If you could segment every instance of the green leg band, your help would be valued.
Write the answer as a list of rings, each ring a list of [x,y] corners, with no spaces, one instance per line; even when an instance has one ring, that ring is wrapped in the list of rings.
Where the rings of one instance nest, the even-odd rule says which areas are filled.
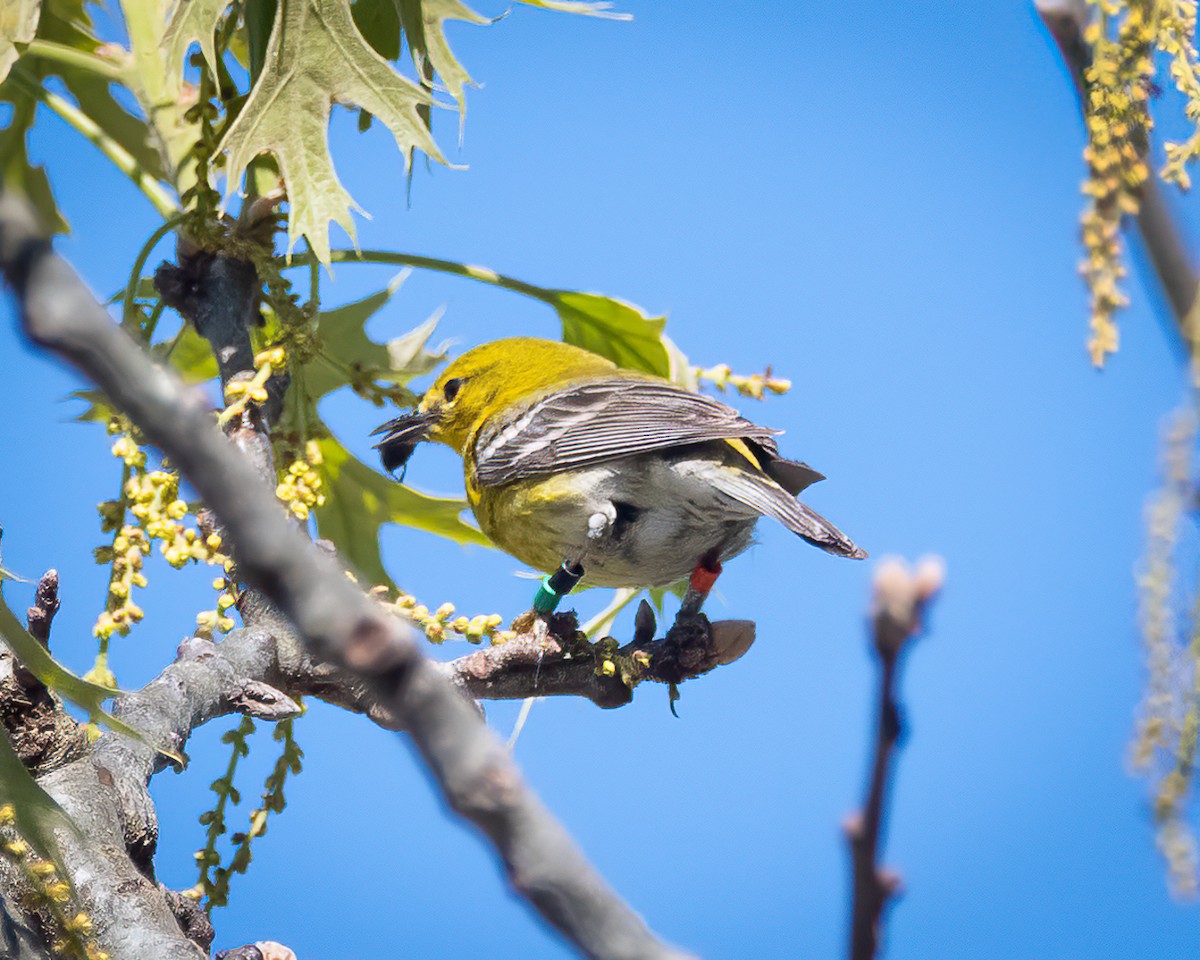
[[[548,576],[543,579],[533,600],[533,609],[539,613],[551,613],[555,611],[561,599],[561,595],[553,591],[549,586],[550,577]]]
[[[552,574],[544,578],[535,596],[533,603],[534,611],[540,613],[551,613],[555,611],[562,597],[570,593],[582,577],[584,572],[582,567],[569,561],[564,561],[561,567]]]

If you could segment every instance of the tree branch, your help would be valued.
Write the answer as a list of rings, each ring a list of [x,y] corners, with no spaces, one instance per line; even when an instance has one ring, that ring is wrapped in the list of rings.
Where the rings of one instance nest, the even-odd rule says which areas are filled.
[[[1200,276],[1193,264],[1193,258],[1159,179],[1151,174],[1141,187],[1139,212],[1137,218],[1138,229],[1175,321],[1174,333],[1179,336],[1190,354],[1195,355],[1197,344],[1190,317],[1200,288]],[[1086,0],[1034,0],[1038,13],[1055,41],[1071,76],[1082,107],[1087,93],[1085,74],[1091,64],[1091,49],[1085,39],[1085,33],[1092,11]]]
[[[639,608],[634,640],[618,648],[610,638],[592,645],[581,634],[574,636],[576,625],[573,614],[565,614],[550,631],[541,620],[534,623],[534,629],[502,644],[481,649],[465,657],[438,666],[445,676],[466,694],[475,699],[522,699],[534,696],[581,695],[602,708],[617,708],[631,702],[635,686],[645,681],[676,684],[737,660],[749,649],[755,638],[755,625],[749,621],[719,621],[709,626],[705,617],[680,617],[664,639],[654,641],[655,617],[649,604],[644,599]]]
[[[345,578],[340,567],[311,544],[282,516],[272,494],[257,482],[255,470],[221,437],[201,396],[150,360],[110,319],[73,272],[38,234],[29,212],[11,198],[0,198],[0,266],[18,296],[27,333],[33,341],[68,360],[98,385],[181,470],[227,530],[241,577],[259,588],[290,619],[313,654],[360,674],[408,731],[451,806],[485,833],[504,862],[511,882],[541,915],[589,957],[617,960],[682,956],[656,939],[641,920],[601,879],[563,828],[524,783],[502,744],[481,722],[475,710],[420,653],[413,628],[389,616]],[[163,956],[168,954],[143,949],[122,956]],[[107,835],[119,834],[115,824],[96,824]],[[56,795],[70,793],[60,780]],[[72,803],[73,816],[87,811]],[[124,743],[109,750],[130,750]]]
[[[87,738],[79,724],[64,710],[60,701],[13,654],[6,643],[0,642],[0,720],[18,756],[35,777],[82,755],[87,750]],[[57,571],[51,569],[43,575],[36,587],[34,605],[27,610],[27,625],[30,633],[44,645],[48,646],[52,620],[59,607]]]
[[[873,647],[881,665],[877,704],[877,727],[865,800],[861,810],[846,820],[845,829],[851,851],[853,891],[849,953],[851,960],[873,960],[878,950],[882,917],[889,901],[900,889],[900,876],[877,865],[886,812],[886,800],[894,754],[902,732],[902,717],[895,690],[899,659],[908,642],[919,634],[926,606],[940,588],[944,575],[941,561],[924,561],[913,574],[902,561],[891,560],[880,564],[874,579]]]

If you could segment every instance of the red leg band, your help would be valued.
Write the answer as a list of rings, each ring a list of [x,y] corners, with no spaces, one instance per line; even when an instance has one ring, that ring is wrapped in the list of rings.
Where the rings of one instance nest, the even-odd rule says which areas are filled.
[[[714,559],[705,558],[695,567],[690,576],[689,585],[691,589],[702,596],[706,596],[712,589],[722,570],[720,562]]]

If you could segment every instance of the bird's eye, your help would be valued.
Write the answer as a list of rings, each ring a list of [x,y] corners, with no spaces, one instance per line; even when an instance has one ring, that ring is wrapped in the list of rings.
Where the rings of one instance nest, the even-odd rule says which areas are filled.
[[[449,403],[454,401],[464,381],[459,378],[452,378],[444,384],[443,390],[445,401]]]

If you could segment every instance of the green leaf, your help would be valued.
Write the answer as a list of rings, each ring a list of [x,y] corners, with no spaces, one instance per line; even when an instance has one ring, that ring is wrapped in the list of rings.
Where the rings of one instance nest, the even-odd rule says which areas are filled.
[[[640,308],[621,300],[597,294],[557,290],[547,292],[547,299],[556,309],[562,323],[563,341],[585,348],[610,359],[622,367],[665,377],[671,377],[671,362],[663,342],[664,317],[650,318]]]
[[[665,597],[669,594],[682,599],[688,588],[688,584],[685,579],[674,584],[662,587],[648,588],[646,592],[657,613],[662,616]]]
[[[109,83],[99,80],[93,71],[66,63],[38,58],[28,63],[40,79],[52,75],[60,76],[82,112],[97,125],[106,136],[119,145],[135,159],[143,171],[155,179],[167,179],[168,175],[155,135],[143,117],[129,113],[112,95]],[[84,0],[45,0],[38,37],[104,60],[104,44],[94,36]]]
[[[680,348],[664,333],[660,338],[667,352],[669,361],[669,379],[688,390],[695,392],[699,390],[699,382],[694,368]]]
[[[422,74],[425,62],[429,63],[459,107],[460,117],[465,114],[464,88],[473,83],[468,73],[452,52],[445,34],[445,24],[449,19],[482,25],[492,23],[491,19],[480,15],[458,0],[394,0],[398,9],[410,52],[419,74]]]
[[[318,441],[324,462],[321,468],[327,502],[315,511],[319,536],[331,540],[354,570],[370,584],[393,584],[383,567],[379,543],[380,528],[386,523],[402,524],[462,543],[488,544],[487,538],[477,529],[461,520],[461,515],[467,506],[463,500],[430,496],[394,481],[369,467],[349,453],[336,438],[326,436]]]
[[[196,332],[192,323],[188,322],[182,327],[172,349],[169,343],[155,344],[151,351],[155,355],[163,355],[171,348],[170,363],[185,381],[192,383],[203,383],[218,377],[218,366],[209,342]]]
[[[323,264],[330,262],[329,223],[336,222],[353,238],[355,225],[350,210],[357,207],[336,176],[328,144],[329,115],[334,101],[364,108],[389,128],[406,162],[411,150],[418,147],[432,158],[445,162],[419,115],[417,107],[434,104],[431,96],[397,73],[357,32],[347,0],[294,0],[279,5],[262,74],[220,146],[227,155],[227,192],[237,188],[251,159],[267,151],[276,157],[290,202],[289,250],[302,235]]]
[[[97,389],[79,389],[68,394],[68,398],[81,400],[88,405],[83,412],[74,417],[73,421],[84,423],[91,422],[105,424],[115,415],[116,411],[109,401],[106,395]]]
[[[359,31],[376,52],[389,61],[393,61],[399,58],[401,50],[401,24],[397,0],[355,0],[352,9],[353,18]]]
[[[370,369],[375,379],[402,385],[432,370],[446,359],[446,344],[431,352],[426,346],[437,325],[438,315],[434,316],[408,333],[383,344],[371,340],[365,333],[364,324],[388,302],[399,288],[407,274],[400,274],[384,289],[363,299],[321,314],[318,328],[322,353],[304,367],[303,384],[310,398],[315,400],[351,382],[346,368]]]
[[[45,168],[31,163],[27,149],[27,134],[33,124],[37,109],[36,101],[22,92],[10,82],[0,88],[0,98],[12,104],[12,112],[7,126],[0,130],[0,191],[24,197],[34,210],[43,229],[49,233],[69,233],[69,226],[58,209]]]
[[[170,18],[163,41],[167,51],[167,68],[173,76],[183,76],[187,52],[193,43],[199,43],[204,59],[215,77],[219,71],[215,43],[215,32],[229,4],[229,0],[180,0]]]
[[[650,317],[640,307],[619,299],[599,294],[542,287],[497,272],[487,267],[454,261],[386,251],[339,251],[334,258],[336,262],[371,262],[403,265],[461,276],[537,299],[553,307],[560,317],[563,340],[607,357],[620,366],[687,383],[690,377],[686,357],[663,334],[666,317]],[[298,264],[308,262],[302,253]]]
[[[23,578],[0,566],[0,583],[7,581],[11,581],[23,583],[28,582],[25,578]]]
[[[90,718],[103,724],[112,730],[154,747],[141,733],[103,710],[101,706],[104,700],[123,695],[122,691],[94,684],[75,675],[52,658],[46,648],[21,625],[4,600],[0,596],[0,637],[9,647],[15,656],[43,685],[59,694],[85,711]],[[182,761],[177,755],[156,747],[166,756]]]
[[[0,8],[0,82],[3,81],[20,55],[17,45],[30,42],[36,34],[41,8],[41,0],[6,0]]]

